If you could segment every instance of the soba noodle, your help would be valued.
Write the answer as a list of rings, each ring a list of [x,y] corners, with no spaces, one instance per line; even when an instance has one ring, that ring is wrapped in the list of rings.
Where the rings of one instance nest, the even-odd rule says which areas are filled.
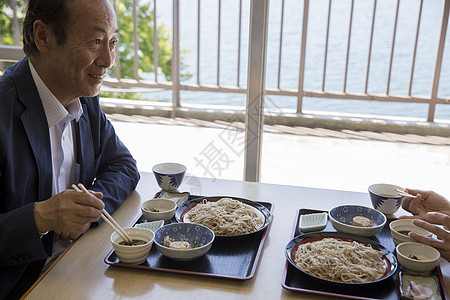
[[[240,201],[229,198],[223,198],[217,201],[205,201],[198,204],[186,213],[185,217],[189,222],[203,225],[209,228],[218,236],[223,236],[240,235],[254,232],[263,226],[264,222],[263,216],[255,212],[255,208]]]
[[[296,251],[294,261],[299,268],[308,273],[314,276],[333,281],[349,283],[361,283],[374,281],[382,277],[386,269],[385,263],[381,258],[383,253],[363,244],[355,241],[345,241],[333,238],[324,238],[323,240],[300,244]]]

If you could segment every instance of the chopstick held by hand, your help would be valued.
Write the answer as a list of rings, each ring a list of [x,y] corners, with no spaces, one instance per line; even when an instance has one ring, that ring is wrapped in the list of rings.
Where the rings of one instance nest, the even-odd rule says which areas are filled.
[[[121,227],[112,217],[105,209],[102,209],[102,213],[101,217],[115,230],[124,241],[131,244],[132,243],[132,239],[131,238]],[[79,183],[77,188],[76,184],[72,184],[72,186],[75,190],[84,192],[90,194],[91,194],[84,186],[83,184]]]
[[[406,197],[414,198],[415,196],[411,194],[407,193],[404,191],[397,188],[394,189],[397,191],[398,195]]]

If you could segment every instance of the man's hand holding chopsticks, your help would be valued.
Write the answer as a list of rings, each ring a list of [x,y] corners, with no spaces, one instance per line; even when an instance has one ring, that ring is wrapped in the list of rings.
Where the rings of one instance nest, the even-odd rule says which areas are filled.
[[[88,230],[92,222],[96,222],[100,217],[105,204],[101,200],[103,196],[101,192],[82,193],[72,190],[66,190],[44,201],[36,203],[34,210],[34,216],[36,225],[39,232],[45,232],[53,230],[57,233],[57,238],[67,239],[65,238],[75,239]]]

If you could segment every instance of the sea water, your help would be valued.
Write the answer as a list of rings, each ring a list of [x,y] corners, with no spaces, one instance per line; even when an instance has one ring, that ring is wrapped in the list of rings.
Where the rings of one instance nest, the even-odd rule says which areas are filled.
[[[346,93],[364,93],[366,86],[366,75],[368,71],[367,94],[386,94],[397,1],[389,0],[378,0],[376,13],[370,67],[368,61],[374,1],[355,0],[349,58]],[[242,9],[239,75],[238,80],[238,50],[239,0],[221,1],[221,13],[219,85],[246,87],[247,79],[249,16],[250,0],[242,0]],[[443,10],[445,0],[424,0],[411,95],[419,97],[430,97]],[[401,0],[400,4],[389,92],[390,95],[404,95],[408,94],[420,0]],[[351,6],[351,0],[333,0],[331,6],[328,51],[324,91],[329,92],[342,92],[344,88],[344,79]],[[304,83],[304,91],[322,91],[325,58],[325,49],[329,0],[310,0]],[[303,111],[331,112],[411,117],[426,119],[429,108],[428,104],[311,98],[305,97],[303,101]],[[303,0],[285,0],[280,77],[280,89],[297,89],[299,82],[299,69],[303,8]],[[218,1],[201,0],[200,71],[200,84],[217,85],[218,37]],[[197,84],[197,0],[181,0],[180,5],[180,47],[184,51],[182,59],[192,77],[182,83]],[[266,71],[266,88],[277,88],[282,0],[270,0]],[[245,106],[246,94],[180,91],[181,104],[205,104],[212,105]],[[450,37],[446,40],[438,93],[439,98],[450,98]],[[273,110],[296,109],[298,97],[266,95],[265,106]],[[157,22],[172,30],[172,1],[157,1]],[[450,105],[437,105],[435,119],[450,120]],[[153,99],[170,102],[172,98],[171,91],[161,91],[148,94]],[[157,80],[165,81],[162,74]],[[151,79],[155,75],[143,74]]]

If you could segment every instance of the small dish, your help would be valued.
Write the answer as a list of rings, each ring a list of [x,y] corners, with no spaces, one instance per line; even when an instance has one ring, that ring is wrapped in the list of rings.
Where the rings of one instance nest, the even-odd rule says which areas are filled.
[[[409,236],[409,232],[415,232],[422,235],[431,237],[432,233],[424,229],[413,224],[413,219],[400,219],[398,220],[392,221],[389,225],[393,239],[394,243],[396,246],[401,243],[406,242],[415,242],[416,240]]]
[[[149,200],[145,201],[141,206],[141,210],[144,217],[147,221],[152,221],[161,220],[168,221],[174,217],[177,206],[175,202],[169,199],[156,198]]]
[[[399,244],[396,248],[397,257],[399,262],[405,269],[416,272],[422,273],[432,271],[436,267],[438,259],[440,258],[440,252],[431,246],[416,242],[406,242]]]
[[[428,298],[434,300],[442,299],[438,281],[437,277],[432,275],[430,276],[419,275],[409,274],[408,272],[402,271],[399,275],[400,281],[400,285],[399,287],[402,299],[409,300],[414,300],[414,296],[411,294],[414,289],[414,284],[417,288],[419,285],[421,290],[422,288],[422,293],[428,290],[427,294],[431,297]]]
[[[139,223],[134,226],[134,228],[145,228],[150,230],[154,232],[159,228],[163,226],[164,224],[164,220],[159,220],[157,221],[147,222],[143,223]]]
[[[122,263],[135,264],[140,264],[146,261],[152,247],[154,240],[155,235],[153,231],[143,228],[124,228],[125,232],[134,240],[139,240],[143,241],[143,244],[135,245],[127,245],[119,244],[124,241],[115,231],[110,235],[110,240],[117,256]]]
[[[321,213],[314,213],[302,215],[300,216],[299,227],[300,230],[305,233],[314,231],[318,231],[322,230],[326,227],[328,219],[328,215],[325,211]]]

